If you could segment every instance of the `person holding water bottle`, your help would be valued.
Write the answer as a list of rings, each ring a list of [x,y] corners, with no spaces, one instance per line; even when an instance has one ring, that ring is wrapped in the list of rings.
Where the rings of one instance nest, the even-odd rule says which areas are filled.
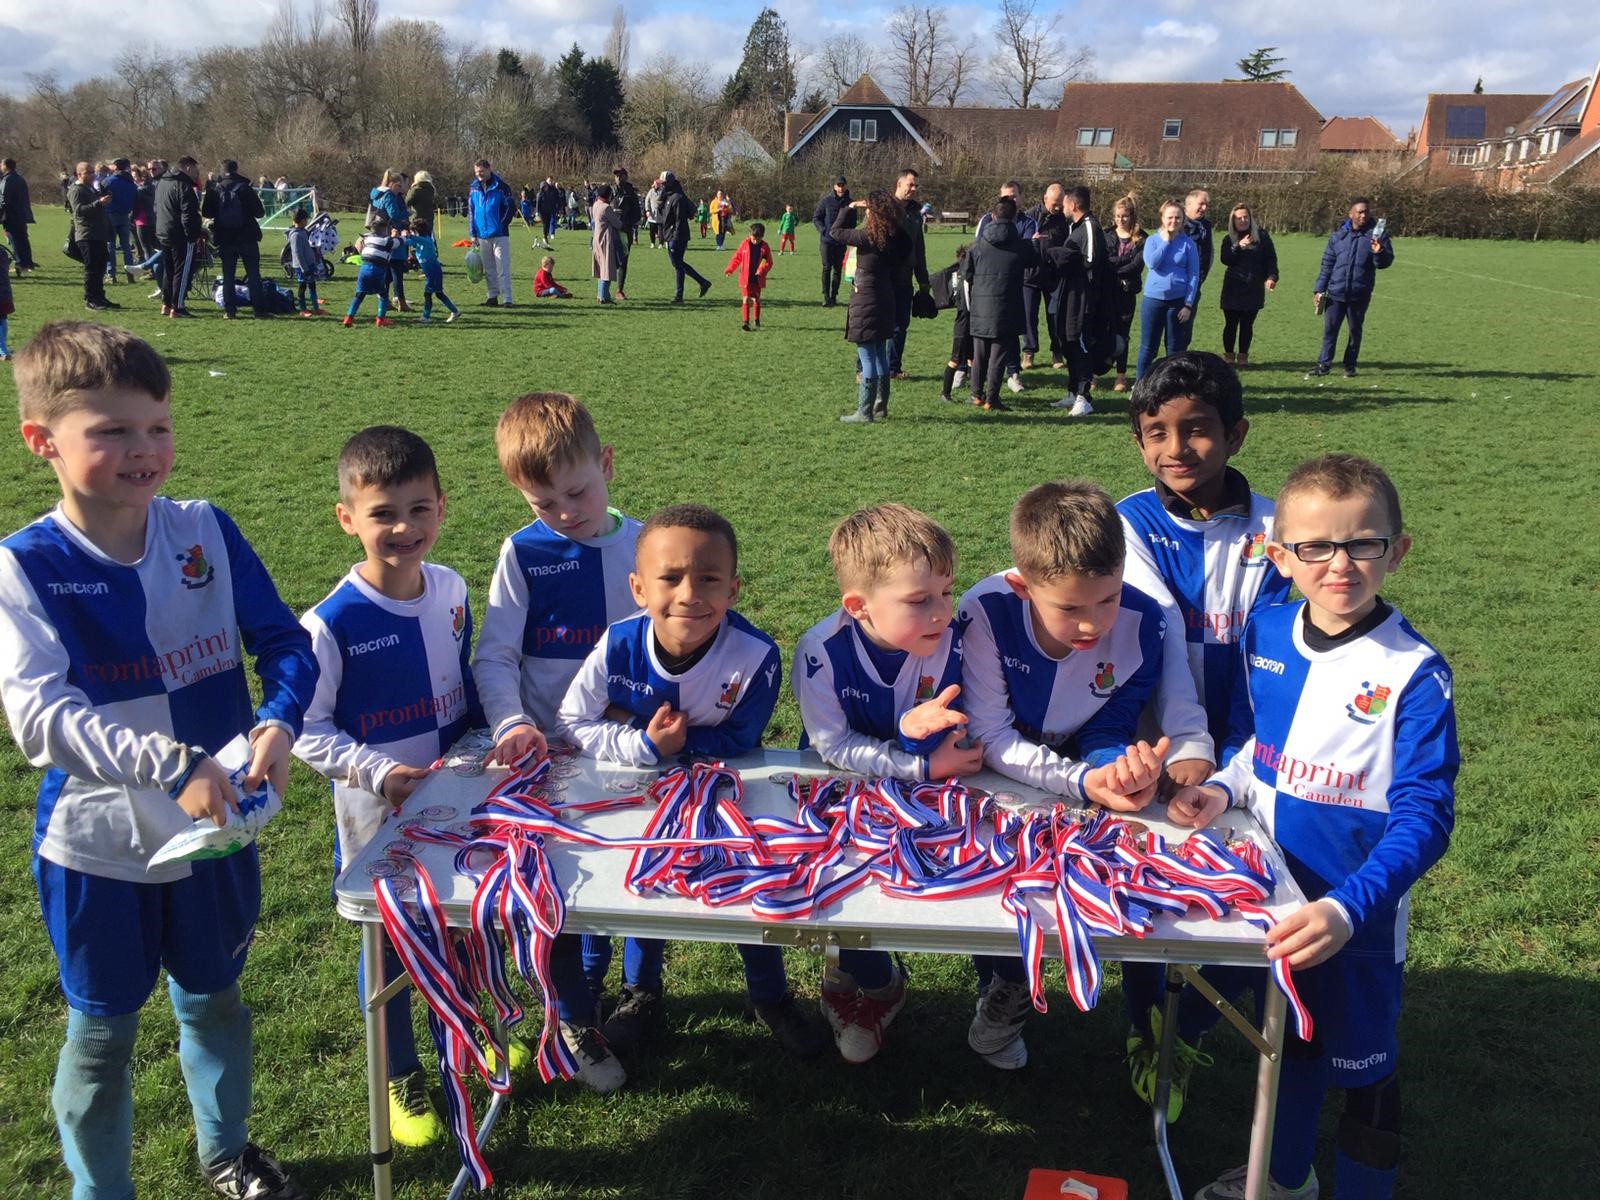
[[[1365,318],[1375,285],[1375,271],[1392,265],[1394,253],[1383,218],[1372,227],[1370,199],[1361,195],[1352,200],[1347,219],[1329,238],[1314,287],[1314,309],[1323,318],[1324,334],[1317,362],[1307,374],[1307,379],[1329,375],[1341,323],[1348,322],[1348,334],[1343,360],[1343,377],[1355,378]]]

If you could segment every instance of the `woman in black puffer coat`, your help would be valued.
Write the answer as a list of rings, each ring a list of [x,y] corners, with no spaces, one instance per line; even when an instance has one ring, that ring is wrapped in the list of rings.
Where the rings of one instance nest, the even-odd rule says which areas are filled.
[[[893,279],[896,265],[909,260],[914,250],[911,236],[902,228],[901,207],[886,190],[873,191],[865,201],[855,201],[840,210],[829,235],[837,242],[856,249],[856,266],[849,300],[845,338],[857,345],[860,374],[857,410],[839,418],[846,423],[870,423],[876,418],[887,419],[890,388],[889,348],[896,332],[896,309]],[[862,227],[855,226],[859,213],[865,213]]]
[[[1225,361],[1236,366],[1247,366],[1256,315],[1265,305],[1265,291],[1275,289],[1278,278],[1278,267],[1275,249],[1268,233],[1256,223],[1249,208],[1240,203],[1232,210],[1219,254],[1226,269],[1221,290],[1221,306],[1224,316],[1223,344]]]

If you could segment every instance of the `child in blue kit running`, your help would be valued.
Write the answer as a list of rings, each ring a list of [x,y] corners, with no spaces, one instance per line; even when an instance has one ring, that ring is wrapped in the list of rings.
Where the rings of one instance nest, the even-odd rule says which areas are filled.
[[[1139,811],[1153,799],[1170,744],[1209,743],[1197,704],[1168,714],[1174,723],[1153,746],[1135,735],[1140,716],[1160,680],[1167,624],[1158,602],[1123,581],[1125,542],[1122,524],[1109,497],[1093,484],[1065,481],[1037,485],[1021,497],[1012,511],[1010,537],[1015,566],[979,582],[964,594],[957,619],[962,639],[963,678],[971,736],[981,741],[986,766],[1032,787],[1123,812]],[[1031,1002],[1020,958],[977,957],[980,997],[968,1037],[970,1047],[994,1067],[1017,1070],[1028,1061],[1021,1031]]]
[[[614,471],[612,446],[602,444],[586,407],[565,393],[529,393],[514,400],[499,418],[495,438],[501,471],[532,508],[536,520],[505,539],[494,572],[472,667],[494,746],[490,761],[505,763],[546,748],[545,734],[562,734],[556,711],[571,682],[609,625],[637,611],[629,584],[639,523],[610,506],[609,487]],[[620,1087],[627,1077],[596,1027],[596,1001],[610,958],[610,939],[592,935],[560,935],[551,954],[555,969],[565,971],[571,962],[585,962],[593,976],[589,989],[557,988],[563,1035],[580,1063],[579,1082],[601,1093]]]
[[[1353,455],[1334,454],[1304,463],[1291,472],[1277,498],[1277,526],[1266,552],[1277,572],[1293,581],[1305,600],[1259,611],[1245,628],[1231,762],[1206,785],[1179,790],[1169,807],[1174,820],[1201,828],[1231,806],[1246,806],[1277,842],[1309,902],[1280,921],[1268,936],[1268,958],[1286,960],[1313,1019],[1313,1040],[1285,1046],[1271,1157],[1272,1196],[1281,1200],[1315,1200],[1320,1188],[1312,1166],[1322,1105],[1330,1085],[1347,1094],[1337,1137],[1337,1193],[1340,1200],[1385,1200],[1392,1195],[1401,1152],[1397,1043],[1410,890],[1446,851],[1454,821],[1454,782],[1459,763],[1450,671],[1444,660],[1378,593],[1410,548],[1397,493],[1381,467]],[[1242,1168],[1199,1191],[1196,1200],[1237,1200],[1244,1192]]]
[[[934,781],[977,772],[982,769],[982,747],[957,745],[967,718],[954,706],[960,693],[961,653],[958,632],[952,622],[952,592],[956,555],[949,535],[927,516],[899,504],[887,503],[858,511],[835,527],[828,548],[841,592],[841,608],[800,636],[790,677],[810,745],[830,764],[863,775]],[[825,969],[821,989],[823,1011],[845,1061],[866,1063],[882,1048],[884,1031],[906,1002],[906,979],[886,952],[843,948],[837,970]]]
[[[1136,383],[1129,403],[1134,440],[1155,485],[1119,502],[1128,544],[1127,581],[1171,606],[1167,661],[1153,711],[1158,725],[1174,701],[1188,707],[1199,697],[1214,746],[1224,745],[1237,680],[1238,641],[1251,614],[1288,599],[1289,582],[1272,569],[1264,551],[1273,531],[1273,500],[1252,492],[1246,478],[1228,463],[1242,448],[1248,428],[1239,377],[1233,368],[1213,353],[1182,351],[1160,360]],[[1148,1103],[1154,1102],[1164,968],[1158,964],[1128,963],[1123,966],[1123,988],[1131,1025],[1127,1042],[1130,1076],[1135,1092]],[[1179,1119],[1193,1067],[1210,1061],[1199,1052],[1199,1038],[1217,1021],[1216,1009],[1188,988],[1181,1000],[1175,1075],[1168,1096],[1168,1121]],[[1174,745],[1165,771],[1168,785],[1187,786],[1203,782],[1215,769],[1210,747]],[[1207,969],[1208,979],[1227,990],[1237,971]]]
[[[361,237],[359,245],[360,264],[356,284],[356,290],[342,323],[344,327],[351,327],[363,300],[368,295],[377,295],[378,309],[374,323],[377,328],[393,325],[389,317],[389,292],[392,276],[392,263],[394,254],[405,246],[401,239],[390,236],[388,218],[379,215],[373,217],[370,231]]]
[[[432,236],[431,222],[425,218],[413,219],[410,232],[404,240],[409,252],[423,275],[424,283],[423,305],[420,322],[431,322],[432,301],[437,298],[450,314],[445,323],[453,323],[460,315],[460,310],[443,291],[443,269],[438,257],[437,246]]]
[[[147,344],[123,329],[77,322],[45,325],[18,354],[15,369],[23,439],[32,454],[51,463],[62,493],[58,507],[0,543],[0,696],[18,746],[33,765],[46,768],[39,790],[32,868],[69,1015],[51,1097],[75,1200],[133,1196],[133,1058],[139,1015],[164,968],[178,1028],[179,1063],[193,1111],[200,1163],[212,1190],[236,1200],[300,1200],[303,1194],[273,1157],[249,1141],[253,1025],[238,984],[261,907],[256,845],[216,859],[149,866],[153,853],[201,818],[224,824],[239,795],[214,754],[248,743],[246,790],[266,779],[282,795],[293,742],[318,676],[308,637],[279,598],[263,565],[233,522],[213,505],[157,495],[174,464],[167,363]],[[244,653],[251,653],[263,698],[252,708]]]
[[[586,754],[603,761],[651,766],[687,754],[729,758],[756,751],[775,707],[781,683],[781,659],[774,641],[731,609],[740,592],[736,537],[728,521],[707,507],[689,504],[660,509],[640,529],[630,588],[639,613],[609,627],[584,662],[561,705],[560,723]],[[801,1011],[788,987],[780,949],[774,946],[739,944],[754,1012],[788,1051],[805,1058],[821,1052],[826,1037]],[[623,1000],[604,1027],[607,1042],[624,1047],[639,1043],[659,1021],[665,943],[655,938],[625,940]]]

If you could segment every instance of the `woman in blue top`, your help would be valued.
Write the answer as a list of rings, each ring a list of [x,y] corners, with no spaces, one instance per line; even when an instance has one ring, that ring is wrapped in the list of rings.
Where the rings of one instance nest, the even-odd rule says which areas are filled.
[[[1168,354],[1187,350],[1192,330],[1191,320],[1200,282],[1199,254],[1193,240],[1182,231],[1184,216],[1182,205],[1173,199],[1162,203],[1160,229],[1144,243],[1143,257],[1146,270],[1140,314],[1141,338],[1135,376],[1142,379],[1154,360],[1163,332]]]
[[[405,202],[404,195],[408,181],[405,175],[395,170],[385,169],[380,185],[372,189],[369,195],[370,211],[383,214],[387,220],[391,231],[398,243],[396,255],[391,261],[391,279],[396,305],[403,312],[410,312],[404,290],[404,279],[407,263],[405,245],[402,239],[409,230],[410,212]]]

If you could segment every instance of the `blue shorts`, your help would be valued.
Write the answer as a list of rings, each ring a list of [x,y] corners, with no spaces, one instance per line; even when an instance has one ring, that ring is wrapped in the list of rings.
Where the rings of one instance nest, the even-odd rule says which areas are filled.
[[[437,261],[423,267],[422,271],[425,282],[425,291],[439,294],[443,294],[443,276],[442,267]]]
[[[1315,1040],[1329,1065],[1331,1085],[1342,1088],[1358,1087],[1381,1081],[1397,1069],[1397,1026],[1403,987],[1403,964],[1376,957],[1340,954],[1322,965],[1292,973],[1296,989],[1312,1014]]]
[[[361,265],[356,282],[357,292],[365,294],[387,294],[392,272],[388,267],[365,262]]]
[[[162,966],[184,990],[203,995],[230,988],[242,972],[260,909],[260,880],[256,847],[252,845],[225,858],[194,862],[190,877],[166,883],[140,883],[85,874],[36,857],[33,865],[43,918],[58,963],[61,986],[70,1007],[91,1016],[112,1017],[138,1012],[151,994]]]

